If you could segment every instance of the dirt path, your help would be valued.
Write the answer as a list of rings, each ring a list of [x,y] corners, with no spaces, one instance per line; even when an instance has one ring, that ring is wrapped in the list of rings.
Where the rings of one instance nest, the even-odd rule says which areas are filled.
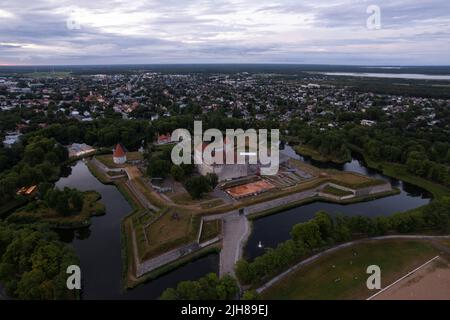
[[[429,261],[422,266],[398,280],[374,296],[368,299],[375,300],[450,300],[450,273],[449,262],[442,257],[438,256]]]

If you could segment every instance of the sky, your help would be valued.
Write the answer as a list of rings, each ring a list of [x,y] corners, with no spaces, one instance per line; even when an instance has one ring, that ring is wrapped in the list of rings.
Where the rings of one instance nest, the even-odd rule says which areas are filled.
[[[0,0],[0,65],[136,64],[187,63],[287,63],[310,64],[394,65],[450,65],[450,0],[310,0],[111,0]]]

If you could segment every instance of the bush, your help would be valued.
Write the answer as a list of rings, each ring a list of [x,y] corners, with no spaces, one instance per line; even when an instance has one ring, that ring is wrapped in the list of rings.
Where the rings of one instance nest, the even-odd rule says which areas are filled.
[[[192,198],[196,199],[200,199],[203,195],[203,194],[208,192],[212,189],[207,178],[203,176],[196,176],[190,178],[186,180],[185,185],[186,190],[188,191]]]
[[[235,279],[227,275],[219,279],[217,275],[213,273],[211,273],[195,281],[184,281],[179,283],[176,288],[169,288],[164,291],[160,298],[162,300],[229,300],[235,298],[239,292],[239,288]]]

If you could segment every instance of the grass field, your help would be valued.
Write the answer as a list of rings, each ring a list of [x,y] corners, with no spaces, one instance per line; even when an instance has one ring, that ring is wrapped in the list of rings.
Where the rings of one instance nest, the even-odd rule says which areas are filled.
[[[145,260],[178,247],[189,243],[195,240],[199,229],[200,218],[187,211],[177,208],[170,208],[165,210],[161,217],[151,224],[145,229],[148,241],[139,249],[142,253],[141,259]]]
[[[383,240],[376,242],[369,242],[342,249],[338,251],[325,256],[306,266],[302,267],[262,293],[262,299],[365,299],[376,292],[367,289],[366,284],[367,277],[366,268],[370,265],[378,265],[381,269],[381,279],[383,288],[433,257],[439,252],[430,243],[416,240]]]
[[[322,192],[336,196],[341,197],[354,194],[352,192],[336,188],[329,185],[322,189]]]
[[[221,234],[222,226],[222,221],[220,220],[214,220],[212,221],[206,221],[204,222],[200,239],[200,243],[210,240],[220,235]]]
[[[116,165],[113,161],[113,155],[111,154],[106,154],[102,155],[98,155],[94,157],[101,162],[106,166],[109,168],[118,168],[126,166],[126,164],[122,165]],[[143,158],[142,154],[139,152],[128,152],[126,153],[127,161],[139,160],[142,160]]]

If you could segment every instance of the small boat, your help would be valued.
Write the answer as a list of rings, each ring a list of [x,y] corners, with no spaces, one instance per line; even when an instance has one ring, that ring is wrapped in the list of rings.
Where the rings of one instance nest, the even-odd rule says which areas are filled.
[[[262,248],[263,247],[261,241],[259,241],[258,246],[258,248]]]

